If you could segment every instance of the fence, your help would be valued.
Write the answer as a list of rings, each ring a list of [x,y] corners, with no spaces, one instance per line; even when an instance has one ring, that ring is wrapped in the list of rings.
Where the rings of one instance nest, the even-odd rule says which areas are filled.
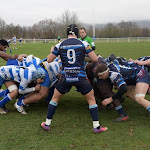
[[[115,42],[113,43],[118,42],[118,43],[121,42],[150,42],[150,37],[130,37],[126,38],[126,37],[124,38],[95,38],[95,43],[106,43]],[[24,44],[29,43],[56,43],[59,41],[56,39],[23,39]],[[63,38],[62,40],[64,40]]]

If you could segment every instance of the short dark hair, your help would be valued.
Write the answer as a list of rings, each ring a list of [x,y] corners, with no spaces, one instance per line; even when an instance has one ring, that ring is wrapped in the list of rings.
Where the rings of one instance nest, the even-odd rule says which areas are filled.
[[[98,73],[101,73],[107,70],[108,68],[108,66],[106,64],[102,63],[101,63],[97,65],[95,69],[95,74],[98,75]]]
[[[82,27],[78,30],[85,30],[86,33],[86,29],[83,27]]]
[[[0,43],[2,46],[9,46],[8,42],[6,40],[2,39],[1,38]]]

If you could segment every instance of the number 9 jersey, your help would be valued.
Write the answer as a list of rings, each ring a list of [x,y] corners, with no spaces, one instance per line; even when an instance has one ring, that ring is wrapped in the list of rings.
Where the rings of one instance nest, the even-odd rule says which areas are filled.
[[[54,51],[52,53],[56,56],[60,55],[62,63],[62,70],[61,74],[65,75],[67,77],[86,77],[86,75],[84,63],[85,54],[89,54],[92,50],[93,51],[89,44],[85,41],[82,41],[76,38],[69,38],[63,41],[64,42],[59,43],[55,46]]]

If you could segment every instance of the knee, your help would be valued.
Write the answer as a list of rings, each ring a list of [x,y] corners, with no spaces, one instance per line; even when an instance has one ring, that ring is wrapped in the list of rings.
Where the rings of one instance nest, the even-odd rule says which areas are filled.
[[[41,99],[45,99],[48,95],[48,91],[42,91],[44,92],[39,92],[39,98]]]
[[[15,98],[13,97],[17,96],[18,92],[18,89],[16,85],[12,85],[8,87],[8,89],[10,93],[9,93],[11,98]]]
[[[14,90],[10,92],[10,96],[11,98],[15,98],[18,94],[18,90]]]
[[[142,104],[144,99],[143,97],[139,97],[133,96],[135,97],[135,101],[140,104]]]

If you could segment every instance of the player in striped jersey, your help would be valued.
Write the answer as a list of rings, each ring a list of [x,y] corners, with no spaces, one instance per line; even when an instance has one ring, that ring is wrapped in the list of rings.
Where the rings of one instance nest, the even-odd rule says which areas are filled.
[[[8,89],[6,94],[0,102],[0,108],[6,104],[8,102],[14,98],[18,93],[18,89],[15,83],[16,82],[20,83],[19,84],[19,93],[22,94],[29,93],[31,92],[40,90],[40,86],[39,84],[43,82],[46,75],[45,71],[41,68],[39,68],[35,71],[29,68],[30,69],[25,69],[15,66],[9,65],[11,66],[4,66],[0,67],[0,85],[1,87],[4,83]],[[29,88],[28,89],[28,84],[32,82],[32,81],[36,81],[37,85],[35,87]],[[19,111],[24,111],[23,109]],[[15,107],[17,107],[16,105]]]
[[[13,60],[14,59],[9,59],[6,64],[7,65],[12,65],[21,66],[25,68],[30,67],[32,67],[33,70],[36,70],[37,66],[43,61],[41,59],[32,55],[28,55],[28,57],[26,54],[23,54],[19,55],[17,59]]]
[[[43,82],[40,84],[41,86],[40,90],[35,93],[35,92],[29,95],[24,96],[20,98],[19,97],[19,102],[16,102],[17,110],[20,112],[22,112],[18,110],[19,109],[22,110],[23,106],[29,104],[29,103],[33,103],[41,100],[45,98],[46,98],[46,101],[49,101],[51,98],[53,94],[55,84],[58,80],[58,77],[60,73],[60,67],[58,62],[55,62],[49,63],[45,61],[46,62],[42,62],[39,66],[38,64],[37,68],[42,68],[44,69],[46,73],[46,78],[45,76],[44,82]]]

